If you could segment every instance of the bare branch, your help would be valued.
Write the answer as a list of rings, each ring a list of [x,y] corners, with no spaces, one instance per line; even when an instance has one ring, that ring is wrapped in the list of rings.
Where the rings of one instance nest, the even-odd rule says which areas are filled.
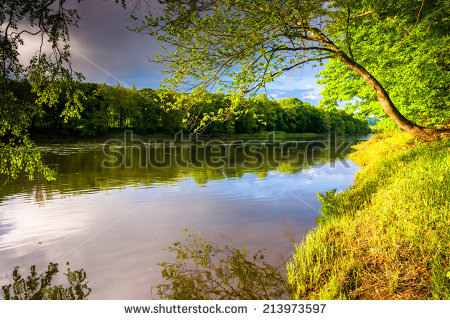
[[[349,19],[351,20],[356,19],[364,16],[369,15],[373,13],[373,11],[369,11],[362,13],[354,16]]]

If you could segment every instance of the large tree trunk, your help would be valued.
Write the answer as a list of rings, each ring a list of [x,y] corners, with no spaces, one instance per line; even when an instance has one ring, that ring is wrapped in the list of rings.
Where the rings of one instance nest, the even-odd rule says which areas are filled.
[[[365,68],[352,60],[346,55],[341,53],[338,57],[342,61],[353,70],[359,74],[372,88],[375,92],[380,103],[383,108],[393,121],[403,129],[416,137],[426,141],[432,141],[436,139],[434,135],[429,133],[426,128],[415,124],[403,116],[394,105],[386,91],[376,78],[371,75]]]

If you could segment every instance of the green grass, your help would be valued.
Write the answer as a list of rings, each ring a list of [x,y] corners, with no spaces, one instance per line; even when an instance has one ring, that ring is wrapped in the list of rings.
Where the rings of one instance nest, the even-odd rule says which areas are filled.
[[[407,134],[401,133],[377,135],[356,147],[357,151],[351,155],[352,160],[363,166],[350,189],[340,193],[330,192],[323,196],[322,223],[305,237],[304,241],[297,246],[294,255],[287,265],[287,278],[292,290],[293,297],[297,299],[450,299],[450,204],[449,200],[450,180],[450,139],[429,144],[419,142]]]

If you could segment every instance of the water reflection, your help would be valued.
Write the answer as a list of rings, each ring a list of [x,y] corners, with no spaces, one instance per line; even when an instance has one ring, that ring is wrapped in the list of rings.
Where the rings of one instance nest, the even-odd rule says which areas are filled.
[[[36,265],[43,269],[49,261],[60,262],[71,261],[76,267],[88,269],[93,298],[110,299],[142,299],[151,298],[149,286],[161,283],[161,267],[156,265],[167,258],[160,250],[173,242],[184,228],[196,230],[209,239],[218,234],[226,234],[237,243],[245,236],[249,251],[253,252],[266,247],[265,260],[272,265],[281,264],[292,251],[291,240],[298,241],[314,225],[320,203],[315,193],[333,189],[342,189],[349,186],[358,167],[349,160],[342,161],[348,149],[341,154],[320,149],[310,151],[317,156],[299,164],[299,154],[307,154],[305,138],[296,144],[298,150],[282,156],[278,151],[258,159],[253,165],[242,165],[247,156],[239,147],[225,166],[207,167],[193,164],[154,167],[138,165],[109,169],[101,165],[109,157],[103,153],[104,142],[82,142],[75,144],[42,144],[44,161],[58,171],[57,181],[48,182],[38,178],[32,182],[24,180],[12,182],[0,191],[0,285],[8,280],[3,276],[17,265]],[[199,141],[187,144],[204,158],[211,151]],[[337,151],[341,143],[354,144],[360,139],[352,138],[337,138]],[[140,153],[136,148],[126,147],[134,152],[133,163]],[[274,150],[273,145],[262,140],[268,150]],[[330,145],[331,141],[325,139],[323,143]]]
[[[6,300],[82,300],[87,299],[92,290],[88,285],[86,272],[82,269],[78,270],[72,270],[67,262],[67,270],[64,274],[66,283],[57,285],[53,285],[52,281],[59,271],[58,263],[49,263],[46,271],[38,274],[35,264],[30,267],[30,274],[25,277],[21,275],[19,266],[14,267],[11,277],[11,283],[2,286],[2,298]]]
[[[242,248],[235,248],[230,238],[223,246],[205,241],[197,232],[185,231],[186,238],[181,242],[175,242],[167,251],[173,254],[174,261],[164,262],[159,264],[162,268],[162,276],[167,281],[156,286],[158,296],[163,299],[178,300],[258,300],[285,299],[289,298],[288,286],[284,276],[284,269],[282,265],[272,266],[265,261],[264,248],[250,254],[247,245]]]

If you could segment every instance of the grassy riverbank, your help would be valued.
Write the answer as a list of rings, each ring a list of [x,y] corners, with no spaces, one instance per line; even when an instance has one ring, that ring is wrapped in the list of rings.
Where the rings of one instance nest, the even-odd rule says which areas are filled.
[[[288,282],[292,286],[294,298],[303,299],[450,299],[450,203],[449,199],[450,183],[450,139],[430,144],[421,143],[406,134],[377,134],[368,141],[358,145],[351,158],[364,168],[357,174],[354,185],[346,192],[330,193],[325,197],[322,212],[325,217],[320,225],[308,234],[302,243],[298,245],[292,259],[288,264]]]

